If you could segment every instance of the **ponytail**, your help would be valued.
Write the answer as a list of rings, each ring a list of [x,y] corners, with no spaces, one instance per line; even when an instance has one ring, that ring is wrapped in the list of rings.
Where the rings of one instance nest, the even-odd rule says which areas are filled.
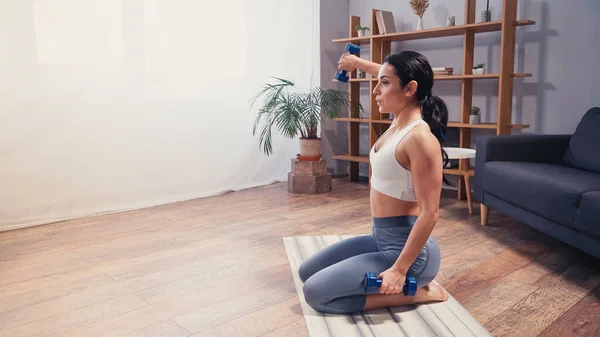
[[[439,97],[434,95],[430,93],[426,95],[424,99],[421,103],[421,115],[423,120],[428,124],[433,135],[437,138],[440,143],[440,146],[443,163],[443,168],[445,168],[449,161],[448,156],[442,145],[445,141],[445,136],[447,128],[448,111],[445,102]],[[443,182],[450,186],[451,184],[444,175],[442,175]]]
[[[445,136],[447,128],[448,113],[446,103],[437,96],[430,94],[425,97],[425,98],[421,105],[421,112],[422,118],[429,126],[432,133],[438,140],[440,144],[444,167],[446,166],[449,160],[448,155],[441,145],[446,141]]]

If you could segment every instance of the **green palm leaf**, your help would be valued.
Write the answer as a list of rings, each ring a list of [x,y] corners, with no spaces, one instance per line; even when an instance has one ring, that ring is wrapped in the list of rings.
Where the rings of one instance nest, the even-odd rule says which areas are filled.
[[[277,129],[284,137],[289,138],[301,137],[316,138],[319,124],[328,119],[340,117],[346,111],[357,108],[362,110],[360,103],[351,102],[348,92],[320,87],[313,88],[307,92],[299,90],[293,81],[275,77],[275,83],[267,83],[255,97],[251,105],[252,107],[262,95],[263,99],[254,123],[253,135],[256,135],[258,128],[262,122],[262,130],[259,135],[260,147],[268,156],[273,152],[272,141],[272,128]],[[294,92],[289,91],[296,88]],[[351,115],[359,115],[354,113]]]

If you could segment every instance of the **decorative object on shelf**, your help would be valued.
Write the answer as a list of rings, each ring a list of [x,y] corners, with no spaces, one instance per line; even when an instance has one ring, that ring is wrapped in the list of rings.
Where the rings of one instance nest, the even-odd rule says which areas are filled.
[[[396,29],[395,20],[392,12],[388,11],[377,10],[373,10],[374,18],[372,18],[372,27],[376,27],[378,31],[378,34],[382,35],[384,34],[395,33]]]
[[[455,26],[455,16],[448,16],[446,21],[446,25],[449,26]]]
[[[491,20],[491,11],[489,8],[489,0],[487,0],[486,9],[481,12],[481,22],[490,22]]]
[[[448,76],[453,74],[453,67],[432,67],[432,72],[433,70],[434,75],[440,76]]]
[[[300,160],[321,160],[321,139],[318,135],[318,126],[326,119],[331,119],[341,117],[341,113],[352,107],[362,110],[362,105],[358,103],[352,103],[347,91],[331,89],[322,87],[313,87],[308,91],[301,91],[293,81],[275,77],[277,83],[268,83],[256,96],[252,104],[253,105],[259,97],[264,95],[264,100],[258,111],[253,130],[255,136],[260,122],[265,118],[265,122],[260,133],[260,146],[266,155],[272,154],[272,127],[276,128],[287,138],[294,138],[300,135],[300,152],[296,158]],[[289,92],[289,89],[296,89],[296,92]]]
[[[490,22],[491,20],[491,11],[489,10],[485,10],[481,12],[481,22]]]
[[[485,64],[483,63],[479,63],[473,67],[473,74],[478,74],[480,75],[485,73]]]
[[[480,124],[481,122],[480,108],[477,106],[473,106],[471,109],[469,119],[470,124]]]
[[[366,72],[362,70],[358,69],[357,70],[357,78],[366,78]]]
[[[422,18],[426,10],[429,6],[429,0],[410,0],[409,2],[414,12],[419,18],[416,30],[421,30],[423,29],[423,25]]]
[[[365,27],[365,26],[358,25],[356,28],[358,36],[361,37],[366,36],[369,34],[367,33],[370,29],[369,27]]]

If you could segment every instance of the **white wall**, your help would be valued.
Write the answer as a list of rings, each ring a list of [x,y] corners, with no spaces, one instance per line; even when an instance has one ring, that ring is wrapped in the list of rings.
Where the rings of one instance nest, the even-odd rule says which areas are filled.
[[[0,56],[0,158],[0,231],[64,219],[142,207],[212,195],[287,179],[291,159],[298,151],[298,142],[275,136],[275,154],[268,158],[259,150],[257,138],[251,135],[256,109],[250,110],[251,99],[272,76],[288,77],[303,86],[319,84],[318,50],[319,46],[319,0],[263,1],[226,0],[215,1],[173,0],[21,0],[0,2],[0,43],[4,51]]]

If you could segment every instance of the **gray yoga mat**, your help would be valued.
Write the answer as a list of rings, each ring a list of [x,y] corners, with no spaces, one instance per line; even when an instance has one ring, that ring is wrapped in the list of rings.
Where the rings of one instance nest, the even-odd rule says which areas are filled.
[[[365,312],[360,314],[344,315],[323,314],[316,311],[306,304],[302,290],[302,283],[297,273],[299,265],[308,257],[324,247],[354,235],[344,235],[338,236],[328,235],[326,236],[304,236],[284,237],[283,239],[294,281],[310,336],[317,337],[344,336],[383,337],[391,336],[420,337],[430,336],[434,337],[453,336],[462,337],[477,336],[492,336],[483,326],[472,317],[468,311],[451,296],[448,301],[435,303],[396,307]]]

